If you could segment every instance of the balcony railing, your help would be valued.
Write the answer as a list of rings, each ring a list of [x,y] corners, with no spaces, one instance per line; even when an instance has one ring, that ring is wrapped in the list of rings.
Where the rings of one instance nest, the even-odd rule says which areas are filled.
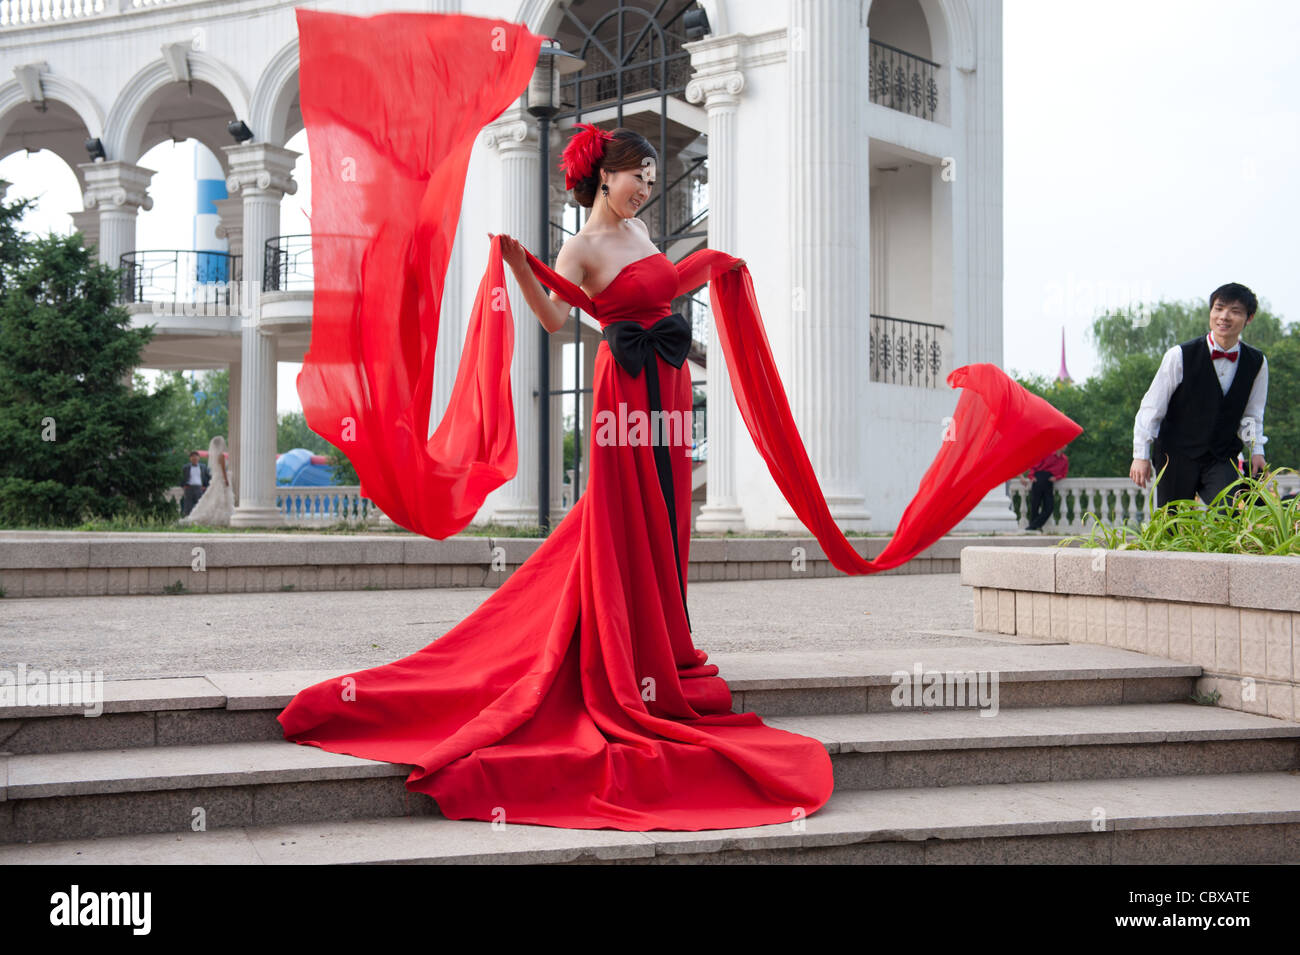
[[[872,39],[869,45],[869,97],[872,102],[898,111],[929,120],[935,120],[939,99],[939,89],[935,74],[940,64]]]
[[[296,487],[292,486],[276,486],[275,507],[285,515],[286,523],[299,526],[323,526],[342,521],[352,524],[366,524],[380,520],[382,513],[369,499],[361,497],[359,486]]]
[[[929,388],[939,387],[943,380],[944,357],[941,336],[945,326],[871,314],[869,355],[870,379],[877,382]]]
[[[168,4],[171,0],[0,0],[0,28],[52,23],[110,15]]]
[[[312,255],[312,234],[274,236],[266,240],[264,264],[263,291],[312,291],[314,278]]]
[[[242,279],[242,257],[222,252],[190,250],[135,250],[121,255],[121,300],[125,303],[160,303],[181,306],[238,308],[240,304],[239,284]]]
[[[1149,489],[1138,488],[1128,477],[1102,478],[1082,477],[1065,479],[1054,482],[1053,512],[1042,529],[1048,534],[1075,534],[1087,532],[1084,516],[1091,512],[1098,515],[1109,526],[1127,524],[1136,530],[1147,517],[1145,508]],[[1012,479],[1006,486],[1018,524],[1022,528],[1028,524],[1029,488]],[[1284,494],[1300,489],[1300,475],[1283,475],[1278,478],[1279,493]]]

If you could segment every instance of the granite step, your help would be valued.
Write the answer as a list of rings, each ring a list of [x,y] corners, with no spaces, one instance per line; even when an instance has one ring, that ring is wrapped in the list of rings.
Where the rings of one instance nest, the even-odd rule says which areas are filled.
[[[719,653],[709,657],[732,688],[734,708],[771,717],[892,711],[897,672],[909,674],[956,671],[996,674],[999,709],[1172,702],[1189,698],[1202,668],[1117,648],[1074,645],[988,646],[807,653]],[[276,716],[300,688],[341,675],[339,670],[214,672],[195,676],[104,681],[100,716],[86,718],[84,706],[0,706],[0,751],[23,754],[283,739]]]
[[[337,864],[414,863],[542,864],[823,863],[884,864],[1300,864],[1300,771],[1187,777],[1127,778],[836,792],[824,808],[804,819],[760,827],[695,832],[588,830],[417,817],[311,821],[96,839],[71,837],[42,843],[0,845],[0,865],[45,864]]]
[[[771,725],[820,740],[831,755],[838,790],[922,788],[1106,778],[1287,771],[1300,768],[1300,724],[1214,707],[1169,703],[1007,710],[990,719],[971,709],[773,718]],[[143,747],[0,757],[5,786],[0,796],[0,843],[187,830],[198,823],[209,829],[439,813],[434,800],[404,788],[411,767],[338,754],[282,741]]]

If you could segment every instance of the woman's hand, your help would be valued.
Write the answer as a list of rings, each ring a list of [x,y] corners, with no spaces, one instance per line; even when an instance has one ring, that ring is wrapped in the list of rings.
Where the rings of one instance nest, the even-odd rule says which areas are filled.
[[[522,274],[521,270],[527,269],[527,259],[522,244],[508,235],[501,234],[503,259],[517,275]],[[492,238],[493,234],[489,232],[488,237]]]
[[[737,263],[732,266],[730,270],[737,270],[746,264],[745,259],[739,259]]]

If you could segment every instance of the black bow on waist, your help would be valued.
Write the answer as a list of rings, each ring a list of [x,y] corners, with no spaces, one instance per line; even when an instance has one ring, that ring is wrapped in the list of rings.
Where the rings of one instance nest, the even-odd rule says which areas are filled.
[[[652,439],[656,470],[667,510],[677,572],[688,628],[691,629],[681,565],[677,528],[675,498],[669,451],[662,429],[662,415],[655,416],[653,412],[663,412],[657,365],[653,357],[655,351],[675,368],[681,368],[689,353],[692,339],[691,326],[684,316],[674,313],[645,328],[633,321],[614,322],[604,328],[603,333],[612,355],[621,367],[635,378],[646,367],[647,394],[652,426],[659,421],[661,429]]]
[[[689,353],[692,337],[690,325],[682,315],[674,313],[645,328],[633,321],[614,322],[604,328],[603,333],[613,357],[632,376],[637,376],[650,359],[652,351],[656,351],[669,363],[680,369]]]

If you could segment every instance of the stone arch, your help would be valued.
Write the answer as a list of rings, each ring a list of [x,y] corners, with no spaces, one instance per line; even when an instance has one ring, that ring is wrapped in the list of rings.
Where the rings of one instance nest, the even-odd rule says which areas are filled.
[[[944,65],[950,65],[954,69],[968,71],[975,69],[974,27],[967,0],[914,0],[926,20],[931,44],[931,58]],[[868,21],[873,0],[864,0],[860,23],[865,25]]]
[[[155,100],[162,91],[176,82],[170,68],[163,59],[158,59],[137,72],[123,87],[108,116],[104,146],[108,159],[136,162],[144,152],[144,131],[152,113]],[[246,85],[236,73],[220,60],[203,51],[190,50],[186,57],[192,78],[212,86],[225,98],[235,118],[244,119],[249,115],[249,98]],[[223,155],[217,142],[202,140],[219,156]]]
[[[251,103],[248,122],[254,134],[254,140],[282,146],[303,127],[300,121],[290,129],[290,109],[298,90],[299,44],[296,37],[276,53],[258,79]]]
[[[40,80],[45,99],[60,102],[74,111],[84,124],[89,137],[100,138],[106,125],[103,110],[89,90],[72,80],[54,73],[42,71]],[[15,80],[0,86],[0,141],[4,138],[12,119],[12,110],[28,102],[20,84]]]
[[[525,24],[530,31],[539,34],[546,34],[558,22],[561,0],[522,0],[513,21]],[[699,4],[706,12],[713,35],[721,36],[729,33],[729,22],[727,14],[727,0],[698,0]]]

